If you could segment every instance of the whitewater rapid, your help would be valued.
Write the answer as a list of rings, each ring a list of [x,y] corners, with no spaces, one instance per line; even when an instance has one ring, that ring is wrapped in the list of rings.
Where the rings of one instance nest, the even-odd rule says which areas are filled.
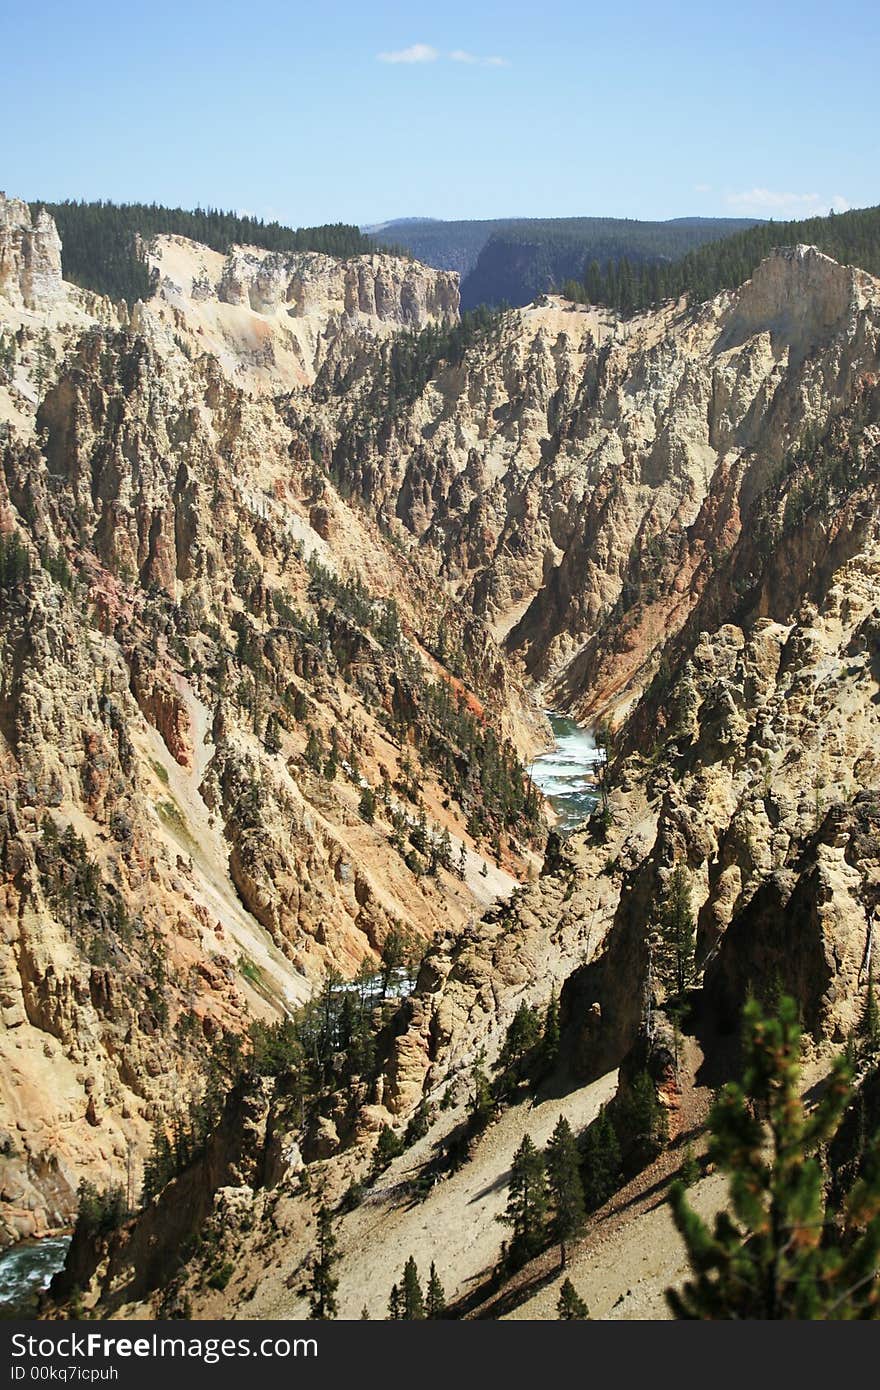
[[[591,731],[577,724],[569,717],[546,711],[556,740],[554,749],[537,757],[527,770],[535,784],[550,803],[559,818],[558,829],[566,834],[584,822],[599,800],[595,784],[596,766],[602,756],[597,748]]]
[[[0,1317],[33,1316],[37,1294],[48,1288],[52,1276],[62,1268],[70,1241],[70,1236],[54,1236],[18,1244],[0,1254]]]

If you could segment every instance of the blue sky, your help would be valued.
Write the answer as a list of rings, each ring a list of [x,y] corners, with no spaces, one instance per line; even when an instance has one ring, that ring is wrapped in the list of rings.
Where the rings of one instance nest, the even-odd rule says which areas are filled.
[[[3,22],[5,58],[0,93],[0,188],[26,198],[96,197],[237,208],[297,225],[339,220],[368,223],[403,215],[450,217],[605,215],[657,218],[691,215],[797,216],[880,202],[877,150],[880,108],[880,6],[860,1],[728,0],[727,4],[547,1],[539,4],[407,3],[361,0],[335,4],[187,0],[132,3],[7,0]]]

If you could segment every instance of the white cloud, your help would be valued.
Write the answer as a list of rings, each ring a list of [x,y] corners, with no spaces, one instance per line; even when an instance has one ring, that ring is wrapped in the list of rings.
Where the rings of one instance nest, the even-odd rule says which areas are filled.
[[[482,58],[466,50],[457,49],[450,52],[448,56],[451,61],[469,65],[476,65],[488,67],[502,67],[508,65],[507,60],[500,56],[494,55]]]
[[[727,194],[725,200],[728,205],[741,211],[772,215],[783,213],[796,217],[823,213],[833,207],[837,212],[847,211],[850,205],[842,195],[836,194],[830,197],[813,192],[803,193],[779,191],[758,187],[749,190]]]
[[[699,193],[707,193],[712,191],[712,185],[705,182],[701,182],[694,185],[693,191]]]
[[[508,61],[503,57],[496,55],[481,57],[467,50],[459,49],[444,53],[429,45],[422,43],[416,43],[404,49],[378,53],[377,58],[380,62],[394,64],[407,64],[432,63],[442,59],[461,64],[485,67],[508,67]]]
[[[435,61],[441,56],[437,50],[429,45],[421,43],[416,43],[407,48],[378,54],[378,60],[385,63],[400,64],[430,63]]]

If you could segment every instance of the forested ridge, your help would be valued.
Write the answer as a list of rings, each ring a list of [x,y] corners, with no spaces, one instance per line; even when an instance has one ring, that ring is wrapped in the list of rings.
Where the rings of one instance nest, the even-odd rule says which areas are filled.
[[[605,304],[625,314],[686,294],[694,302],[703,302],[722,290],[736,288],[750,278],[759,262],[777,247],[809,243],[842,264],[852,264],[871,273],[880,275],[880,206],[797,221],[763,223],[692,250],[680,260],[670,263],[655,262],[639,264],[629,255],[602,264],[594,257],[586,266],[582,281],[566,282],[563,291],[567,297],[583,302]]]
[[[585,266],[595,259],[602,266],[626,257],[634,266],[675,261],[703,243],[728,236],[752,225],[751,220],[717,219],[683,219],[666,222],[643,222],[631,219],[601,218],[574,218],[518,221],[498,228],[483,247],[473,268],[462,283],[462,306],[469,309],[479,304],[496,305],[506,302],[518,307],[531,301],[541,293],[560,287],[569,277],[580,277]]]
[[[677,259],[696,246],[751,226],[753,219],[685,218],[662,222],[606,217],[562,217],[448,221],[412,218],[383,225],[379,233],[403,245],[418,259],[435,268],[457,270],[462,278],[462,306],[467,309],[485,305],[523,305],[548,289],[560,287],[568,277],[580,278],[586,263],[594,257],[602,264],[626,256],[636,262]]]
[[[149,268],[138,253],[137,237],[148,239],[158,234],[181,235],[224,254],[235,244],[253,245],[270,251],[291,252],[312,251],[343,258],[387,249],[352,225],[338,223],[296,229],[219,209],[184,209],[144,203],[116,204],[109,201],[65,201],[57,203],[31,203],[32,215],[44,207],[54,219],[62,241],[63,278],[82,288],[131,302],[149,297],[155,287]]]

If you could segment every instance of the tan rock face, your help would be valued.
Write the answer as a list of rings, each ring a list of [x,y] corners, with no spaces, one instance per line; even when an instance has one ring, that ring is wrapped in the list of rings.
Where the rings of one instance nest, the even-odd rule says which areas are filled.
[[[138,309],[138,328],[160,341],[176,334],[196,352],[213,351],[222,369],[236,384],[259,393],[286,391],[293,385],[310,385],[324,361],[352,350],[373,352],[376,340],[402,330],[418,331],[432,324],[452,324],[459,314],[458,276],[386,255],[359,256],[343,262],[319,253],[274,253],[251,247],[235,247],[226,257],[181,237],[159,236],[150,243],[146,257],[160,280],[157,297]]]
[[[269,314],[283,307],[293,316],[305,317],[343,313],[417,330],[433,322],[454,322],[459,306],[457,279],[452,273],[432,272],[418,262],[407,262],[383,255],[367,255],[343,262],[317,253],[269,253],[250,248],[235,248],[225,259],[216,288],[217,299],[229,304],[244,305],[258,313]],[[153,254],[161,268],[164,238],[159,238]]]
[[[664,642],[685,623],[718,562],[737,540],[747,507],[801,440],[824,430],[876,374],[880,295],[876,281],[805,246],[770,255],[744,287],[691,311],[662,310],[625,321],[555,300],[514,313],[498,332],[475,344],[456,368],[440,366],[425,391],[381,420],[371,418],[349,377],[337,396],[327,367],[320,382],[328,401],[293,403],[310,429],[318,429],[340,475],[374,507],[403,520],[459,594],[489,621],[534,677],[546,683],[548,699],[591,717],[606,708],[624,713],[653,673]]]
[[[811,246],[799,245],[781,251],[761,263],[751,279],[738,294],[725,326],[722,350],[727,350],[761,333],[769,333],[772,344],[793,356],[802,357],[815,348],[826,345],[842,330],[852,332],[856,326],[856,317],[872,297],[869,277],[838,264]]]
[[[53,220],[43,209],[32,219],[28,204],[0,194],[0,296],[13,304],[32,310],[48,307],[64,295],[61,268],[61,242]]]
[[[231,360],[192,350],[196,330],[164,299],[135,307],[130,324],[114,321],[105,304],[66,287],[51,308],[23,303],[25,243],[56,245],[49,228],[31,227],[21,206],[5,210],[7,236],[0,323],[27,345],[0,397],[9,427],[0,436],[0,534],[27,557],[20,579],[0,596],[0,1132],[11,1135],[0,1219],[0,1243],[62,1224],[70,1218],[80,1177],[139,1188],[152,1124],[200,1093],[206,1056],[226,1032],[240,1033],[302,1001],[330,965],[352,976],[395,926],[418,940],[468,919],[475,898],[455,874],[417,875],[389,843],[385,813],[370,828],[360,815],[361,776],[380,786],[380,765],[394,778],[405,752],[383,721],[408,641],[418,669],[441,670],[416,640],[436,606],[429,572],[383,538],[365,513],[349,508],[313,461],[310,442],[271,400],[235,385]],[[248,306],[221,303],[210,284],[185,297],[203,313],[234,311],[245,335],[262,323],[270,346],[298,315],[313,346],[325,333],[363,353],[384,333],[456,311],[457,282],[382,256],[340,266],[318,256],[276,266],[242,252],[236,263],[247,284]],[[526,744],[540,726],[487,631],[453,614],[447,624],[484,696],[480,708]],[[313,557],[332,574],[356,572],[379,604],[393,596],[406,638],[386,653],[369,630],[311,593]],[[431,821],[466,839],[466,813],[427,770],[420,786]],[[334,782],[303,759],[309,729],[318,729],[325,748],[338,735],[340,767]],[[317,604],[332,610],[319,640]],[[346,763],[356,745],[360,770]],[[358,304],[344,309],[353,283]]]

